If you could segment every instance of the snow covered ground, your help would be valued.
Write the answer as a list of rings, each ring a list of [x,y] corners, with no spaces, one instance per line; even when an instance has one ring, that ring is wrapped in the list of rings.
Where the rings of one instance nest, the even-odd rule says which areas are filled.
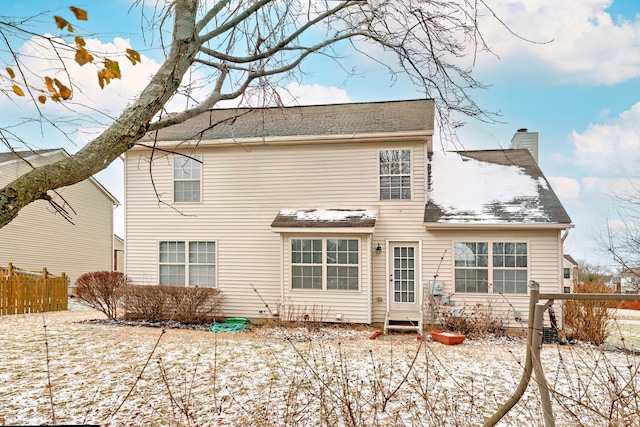
[[[521,377],[525,351],[524,340],[466,341],[463,345],[451,346],[416,340],[413,334],[397,334],[370,340],[372,329],[260,329],[231,335],[206,331],[120,326],[79,322],[102,317],[97,311],[77,309],[65,312],[0,317],[0,425],[36,425],[57,424],[94,424],[114,426],[226,426],[389,425],[460,426],[481,425],[512,393]],[[640,425],[637,417],[640,359],[629,352],[602,350],[584,346],[544,345],[541,358],[549,382],[563,395],[554,400],[555,425],[610,425]],[[523,398],[499,425],[504,426],[538,426],[543,424],[536,383],[533,379]],[[582,405],[572,402],[574,396]]]

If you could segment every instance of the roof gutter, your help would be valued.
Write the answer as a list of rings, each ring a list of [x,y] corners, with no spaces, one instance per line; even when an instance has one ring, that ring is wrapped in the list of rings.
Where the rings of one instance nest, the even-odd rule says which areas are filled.
[[[424,225],[426,230],[472,230],[470,229],[481,230],[516,229],[521,230],[567,230],[576,226],[572,223],[568,224],[541,224],[537,223],[533,224],[523,223],[475,223],[471,222],[463,223],[441,223],[425,222]]]
[[[352,142],[361,143],[384,142],[388,143],[407,142],[415,141],[430,136],[434,134],[433,130],[421,130],[417,131],[389,132],[348,134],[322,135],[281,136],[261,137],[251,137],[243,138],[174,140],[164,141],[159,140],[155,142],[142,140],[137,143],[131,150],[149,149],[146,143],[151,144],[155,147],[166,148],[170,147],[193,148],[193,146],[204,147],[215,147],[245,145],[298,145],[324,143],[341,143]]]

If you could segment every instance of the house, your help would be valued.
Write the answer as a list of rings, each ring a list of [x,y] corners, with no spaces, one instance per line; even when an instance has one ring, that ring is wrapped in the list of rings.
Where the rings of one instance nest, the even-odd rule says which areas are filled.
[[[634,268],[629,268],[623,271],[620,276],[620,292],[627,294],[636,294],[640,292],[640,267]]]
[[[563,291],[566,293],[571,293],[573,289],[573,285],[575,281],[578,277],[578,269],[579,265],[577,261],[569,254],[564,254],[563,279]]]
[[[125,155],[125,270],[134,283],[220,287],[225,297],[225,315],[255,318],[276,314],[289,319],[291,311],[326,321],[390,324],[404,320],[421,322],[434,302],[459,305],[491,304],[498,314],[517,318],[515,311],[528,312],[528,280],[540,282],[542,292],[561,292],[563,268],[562,233],[574,226],[528,149],[445,152],[433,146],[434,104],[432,100],[399,101],[254,109],[214,109],[171,127],[149,134]]]
[[[45,266],[50,274],[59,275],[64,272],[73,284],[77,277],[88,271],[112,270],[114,262],[113,211],[118,202],[97,180],[91,178],[84,181],[49,193],[55,203],[70,214],[69,221],[45,200],[38,200],[25,207],[12,222],[0,229],[0,265],[11,263],[19,269],[34,271],[41,271]],[[4,186],[34,167],[54,162],[68,156],[64,149],[49,149],[45,150],[0,153],[0,186]]]

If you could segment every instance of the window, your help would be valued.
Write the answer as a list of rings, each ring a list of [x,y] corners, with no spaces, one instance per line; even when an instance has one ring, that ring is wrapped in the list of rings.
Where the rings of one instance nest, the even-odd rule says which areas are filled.
[[[411,199],[411,150],[383,150],[379,152],[380,200],[391,199]]]
[[[466,293],[485,293],[526,294],[528,278],[528,262],[527,243],[521,242],[456,242],[454,245],[455,291]],[[492,290],[488,284],[492,284]]]
[[[200,156],[184,157],[186,156],[174,156],[173,174],[174,196],[174,202],[200,202],[201,192],[201,167]]]
[[[570,268],[564,268],[563,274],[563,278],[566,279],[570,279]]]
[[[181,241],[163,241],[159,243],[159,284],[184,286],[188,283],[189,286],[216,286],[216,246],[215,242],[207,242],[193,241],[189,242]],[[185,249],[188,248],[188,257]]]
[[[291,285],[293,289],[340,290],[359,290],[359,241],[355,239],[291,239]]]

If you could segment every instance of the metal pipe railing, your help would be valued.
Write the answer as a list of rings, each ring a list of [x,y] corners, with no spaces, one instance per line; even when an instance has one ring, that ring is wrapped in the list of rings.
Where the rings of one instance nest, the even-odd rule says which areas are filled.
[[[530,288],[530,297],[525,364],[521,379],[512,396],[489,418],[484,422],[483,427],[495,426],[515,405],[523,395],[530,381],[531,375],[534,368],[541,398],[545,427],[555,427],[550,396],[550,388],[545,376],[540,359],[544,312],[557,300],[640,300],[640,294],[617,294],[573,293],[539,293],[540,286],[538,282],[531,280],[529,284]],[[540,300],[547,300],[546,304],[539,303]]]

